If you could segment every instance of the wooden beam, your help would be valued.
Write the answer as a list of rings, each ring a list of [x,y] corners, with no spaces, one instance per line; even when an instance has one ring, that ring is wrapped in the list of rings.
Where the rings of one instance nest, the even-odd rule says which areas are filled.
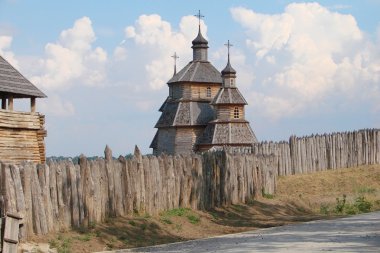
[[[8,101],[8,109],[12,111],[13,111],[13,96],[9,96]]]
[[[36,99],[37,98],[33,97],[31,99],[31,111],[32,113],[36,112]]]
[[[2,103],[1,108],[5,110],[6,108],[6,97],[2,97]]]

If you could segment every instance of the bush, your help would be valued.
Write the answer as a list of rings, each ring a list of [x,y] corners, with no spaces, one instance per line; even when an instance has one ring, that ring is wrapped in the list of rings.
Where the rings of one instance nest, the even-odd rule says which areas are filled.
[[[321,204],[320,207],[320,213],[324,215],[328,215],[329,213],[329,206],[326,204]]]
[[[342,214],[344,210],[346,203],[346,196],[344,193],[343,198],[344,199],[336,198],[336,200],[335,213]]]
[[[365,212],[370,212],[370,211],[372,207],[372,203],[366,200],[364,196],[360,196],[355,199],[355,201],[354,206],[356,207],[358,211],[362,213],[362,212],[367,213]]]

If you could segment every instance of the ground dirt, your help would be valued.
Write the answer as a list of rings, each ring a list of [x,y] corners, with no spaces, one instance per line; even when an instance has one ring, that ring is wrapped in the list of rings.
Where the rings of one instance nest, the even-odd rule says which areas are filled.
[[[120,218],[111,218],[102,224],[93,224],[88,228],[84,228],[29,238],[28,242],[41,243],[49,243],[51,248],[56,248],[59,253],[68,252],[90,252],[126,248],[147,246],[208,237],[294,223],[320,219],[327,219],[353,212],[359,212],[356,207],[363,208],[354,201],[359,197],[364,197],[365,203],[370,202],[370,210],[380,210],[380,166],[365,166],[365,167],[313,173],[313,174],[287,176],[279,178],[276,195],[266,195],[262,198],[254,200],[244,205],[235,205],[223,208],[217,208],[207,211],[196,211],[182,208],[167,211],[158,216],[151,216],[143,214]],[[345,202],[341,211],[337,211],[337,199],[342,200],[345,194]]]

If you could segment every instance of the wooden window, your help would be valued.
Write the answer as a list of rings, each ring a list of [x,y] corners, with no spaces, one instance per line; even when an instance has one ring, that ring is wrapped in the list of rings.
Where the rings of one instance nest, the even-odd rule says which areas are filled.
[[[207,97],[211,97],[211,87],[207,87],[206,91],[206,95]]]
[[[235,107],[234,110],[234,118],[236,119],[240,118],[239,108],[237,107]]]

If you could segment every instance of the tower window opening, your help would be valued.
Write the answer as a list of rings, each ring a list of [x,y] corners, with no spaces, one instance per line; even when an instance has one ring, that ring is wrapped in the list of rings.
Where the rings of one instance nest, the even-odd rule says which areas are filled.
[[[235,107],[234,110],[234,118],[236,119],[240,118],[239,108],[237,107]]]
[[[234,86],[234,79],[230,79],[230,85],[233,86]]]
[[[211,87],[207,87],[206,91],[206,95],[207,97],[211,97]]]

